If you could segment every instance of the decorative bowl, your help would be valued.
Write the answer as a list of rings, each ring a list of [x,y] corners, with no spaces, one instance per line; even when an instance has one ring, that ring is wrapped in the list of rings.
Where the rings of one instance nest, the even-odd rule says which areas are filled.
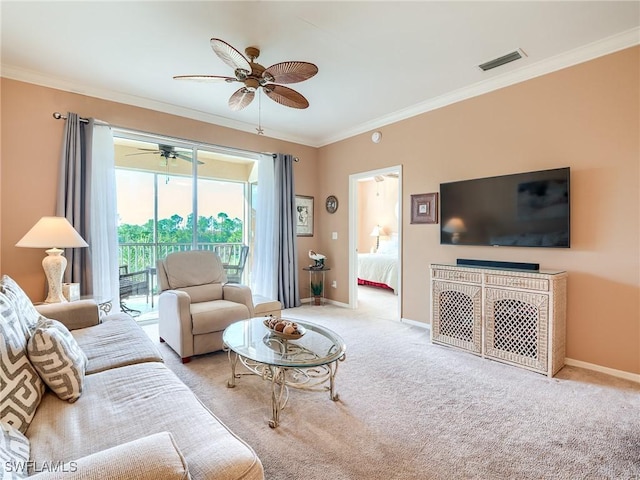
[[[271,335],[290,340],[294,340],[299,339],[306,333],[306,329],[300,325],[293,321],[282,318],[274,319],[276,318],[266,318],[263,323]],[[280,323],[278,322],[283,322],[287,324],[294,325],[296,329],[295,333],[286,333],[277,330],[269,325]]]

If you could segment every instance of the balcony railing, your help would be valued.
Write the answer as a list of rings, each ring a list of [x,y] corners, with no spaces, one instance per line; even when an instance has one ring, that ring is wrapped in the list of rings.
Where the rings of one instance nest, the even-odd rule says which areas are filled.
[[[118,257],[120,266],[127,266],[129,272],[135,272],[145,270],[149,268],[155,268],[157,260],[165,258],[169,253],[192,250],[192,243],[164,243],[160,244],[146,243],[121,243],[119,246]],[[240,258],[242,243],[198,243],[196,249],[213,251],[218,246],[227,246],[232,249],[231,258],[236,261]]]

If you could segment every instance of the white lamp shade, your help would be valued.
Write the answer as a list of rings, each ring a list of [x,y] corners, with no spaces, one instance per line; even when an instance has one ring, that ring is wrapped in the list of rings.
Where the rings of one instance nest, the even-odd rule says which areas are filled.
[[[374,237],[378,237],[382,235],[384,235],[384,229],[378,225],[376,225],[373,229],[370,234],[370,236]]]
[[[73,227],[66,218],[62,217],[45,216],[40,219],[23,237],[16,245],[18,247],[43,248],[66,248],[87,247],[89,246]]]

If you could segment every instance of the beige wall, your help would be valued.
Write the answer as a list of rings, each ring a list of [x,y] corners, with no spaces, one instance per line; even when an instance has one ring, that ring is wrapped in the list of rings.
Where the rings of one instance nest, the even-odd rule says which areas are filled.
[[[2,232],[0,251],[0,272],[12,276],[25,290],[34,301],[41,301],[45,295],[45,281],[41,264],[44,252],[38,249],[16,248],[15,244],[41,216],[55,214],[55,193],[64,126],[64,121],[53,119],[52,113],[57,111],[65,114],[69,111],[88,117],[98,118],[115,126],[254,151],[289,153],[300,158],[300,162],[294,164],[297,193],[314,196],[316,187],[317,149],[234,130],[184,118],[80,95],[2,78],[0,86],[2,94],[1,159],[0,228]],[[313,241],[305,238],[301,242],[300,265],[308,265],[306,253]]]
[[[428,323],[430,306],[429,267],[430,263],[455,263],[457,258],[468,258],[541,263],[541,268],[568,270],[567,358],[640,374],[640,201],[639,48],[635,47],[418,116],[380,129],[384,135],[380,144],[372,144],[369,133],[320,148],[320,196],[333,192],[343,204],[348,198],[348,175],[399,164],[403,165],[403,274],[402,316],[409,319]],[[441,182],[560,167],[571,167],[571,249],[499,247],[440,246],[438,225],[410,224],[410,194],[438,192]],[[348,209],[345,204],[335,215],[319,214],[321,249],[331,260],[332,278],[345,287],[348,283]],[[348,302],[348,290],[343,288],[329,292],[337,301]],[[332,230],[340,233],[337,241],[329,240]]]
[[[326,281],[338,280],[339,289],[327,289],[327,295],[340,302],[348,303],[348,175],[399,164],[403,165],[403,286],[402,317],[428,323],[430,306],[429,263],[452,263],[458,258],[537,262],[545,269],[561,269],[569,272],[568,295],[567,358],[633,373],[640,374],[640,100],[639,47],[635,47],[381,128],[383,141],[374,145],[367,133],[317,150],[166,114],[2,79],[2,179],[0,187],[1,271],[15,277],[34,299],[41,298],[45,283],[40,265],[43,252],[13,246],[41,215],[52,214],[63,123],[50,117],[53,111],[73,112],[102,119],[114,125],[257,151],[281,151],[302,158],[295,171],[297,194],[315,196],[315,236],[298,238],[300,266],[308,264],[307,252],[310,248],[326,254],[331,268]],[[572,249],[440,246],[437,225],[410,225],[410,194],[436,192],[442,182],[550,168],[571,166]],[[341,206],[334,215],[326,213],[323,199],[332,194],[337,196]],[[306,276],[301,276],[301,295],[307,295]],[[339,232],[338,240],[331,240],[331,232]]]

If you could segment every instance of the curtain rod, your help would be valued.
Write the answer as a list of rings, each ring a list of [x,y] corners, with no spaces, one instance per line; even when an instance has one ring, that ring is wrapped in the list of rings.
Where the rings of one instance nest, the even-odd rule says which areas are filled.
[[[52,116],[56,119],[60,119],[67,120],[67,116],[63,115],[58,112],[54,112]],[[79,121],[83,123],[88,123],[89,121],[88,119],[81,117],[79,117]]]
[[[56,119],[60,119],[67,120],[67,116],[63,115],[59,112],[55,112],[51,115]],[[79,121],[83,123],[88,123],[89,121],[88,119],[81,117],[79,117]],[[299,162],[299,158],[297,157],[293,157],[294,162]],[[273,158],[277,158],[277,154],[273,153],[271,154]],[[253,152],[256,153],[261,153],[259,152]],[[225,147],[228,148],[230,147]]]

